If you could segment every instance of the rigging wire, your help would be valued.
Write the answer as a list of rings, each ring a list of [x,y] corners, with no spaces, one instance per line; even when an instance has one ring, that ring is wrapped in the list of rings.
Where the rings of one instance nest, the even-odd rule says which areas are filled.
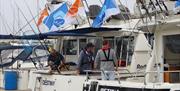
[[[25,0],[23,0],[28,9],[28,11],[29,11],[31,16],[32,16],[34,22],[37,28],[39,33],[41,33],[41,32],[38,26],[37,25],[37,24],[34,17],[32,12],[29,6]],[[35,33],[34,29],[33,30]]]
[[[118,7],[120,11],[120,13],[125,23],[126,23],[126,20],[123,14],[122,12],[121,14],[121,10],[119,6]],[[119,0],[120,6],[122,6],[124,9],[124,7],[120,1],[121,0]]]
[[[10,34],[8,33],[8,30],[12,32],[12,30],[7,22],[7,20],[2,15],[0,11],[0,17],[1,17],[1,19],[6,31],[5,31],[7,34]],[[6,27],[8,27],[6,28]],[[8,30],[7,29],[8,28]]]
[[[86,9],[85,9],[85,4],[86,4],[87,8],[89,10],[89,7],[88,4],[86,0],[83,0],[82,3],[84,8],[85,14],[86,14],[86,18],[87,18],[90,27],[91,27],[90,16],[88,16],[88,12],[86,11]],[[83,1],[85,1],[83,2]],[[84,3],[85,2],[85,4]]]
[[[22,11],[19,7],[15,1],[16,8],[17,7],[18,8],[20,12],[23,16],[26,21],[31,29],[32,29],[33,33],[36,34],[36,33],[30,23],[30,21],[29,23],[26,17]],[[40,40],[38,41],[42,44]]]
[[[33,21],[33,19],[38,17],[39,14],[35,16],[30,20],[23,26],[20,28],[19,29],[15,34],[15,35],[19,33],[20,32],[22,32],[24,28],[26,28],[29,24],[29,23]]]
[[[15,30],[15,17],[16,19],[15,14],[15,8],[12,7],[13,6],[12,3],[14,2],[12,2],[10,3],[12,8],[13,12],[12,11],[13,15],[13,22],[12,26],[13,30],[12,34],[14,34]]]
[[[35,22],[36,26],[40,34],[41,34],[41,31],[39,30],[39,27],[37,26],[37,23],[36,23],[35,19],[28,5],[27,5],[27,2],[25,2],[25,0],[24,1],[32,17],[33,17],[33,20]],[[44,47],[44,49],[46,49],[47,50],[47,48],[44,46],[44,44],[46,45],[45,41],[43,40],[44,44],[39,40],[40,44]],[[36,32],[34,30],[33,27],[30,25],[30,23],[28,23],[33,32],[34,32],[34,34],[36,34]],[[26,21],[28,22],[27,19],[21,9],[19,9],[20,11],[23,14],[23,17],[26,19]],[[29,41],[28,42],[30,44]],[[38,56],[38,55],[35,55]],[[17,4],[16,5],[17,5]],[[18,6],[17,7],[18,7]]]
[[[9,30],[6,28],[6,25],[5,22],[2,21],[2,25],[4,26],[5,31],[8,34],[8,32],[7,31]],[[1,29],[3,33],[3,27],[1,26]],[[1,18],[1,17],[0,17]],[[3,19],[2,20],[3,20]]]
[[[33,14],[28,4],[27,4],[27,2],[24,0],[24,1],[32,17],[34,17]],[[41,32],[38,26],[37,26],[37,23],[36,23],[35,18],[33,18],[33,20],[40,34],[41,34]],[[46,45],[46,43],[45,40],[43,40],[43,43],[39,39],[40,44],[43,46],[45,44]],[[46,49],[47,50],[47,48],[44,46],[44,49]],[[35,31],[33,30],[36,35]],[[43,43],[45,43],[43,44]]]
[[[1,10],[3,10],[3,8],[1,7],[1,10],[0,10],[0,18],[2,18],[1,20],[2,20],[2,22],[4,26],[5,32],[8,34],[8,31],[7,28],[9,29],[9,31],[13,32],[12,31],[9,25],[7,22],[7,20],[5,18],[2,13]],[[0,2],[0,6],[2,6]],[[2,29],[3,29],[3,26]],[[6,27],[8,27],[6,28]]]
[[[25,25],[20,28],[19,29],[15,34],[15,35],[22,31],[23,31],[23,29],[27,27],[29,24],[27,23]],[[34,18],[35,19],[38,18],[40,14],[40,12],[38,12],[37,15],[33,16],[33,18],[28,21],[28,22],[32,22]],[[43,3],[42,0],[38,1],[41,3],[37,3],[39,4]],[[39,6],[40,11],[43,10],[43,8],[42,10]],[[40,2],[40,1],[41,1],[42,2]]]
[[[129,28],[131,25],[130,24],[130,20],[132,20],[131,16],[128,14],[128,11],[126,7],[122,4],[120,0],[118,0],[120,4],[120,6],[121,4],[124,10],[125,10],[125,14],[127,14],[129,19],[128,18]],[[128,5],[127,2],[126,0],[126,5]],[[125,17],[124,19],[126,20]],[[122,14],[122,16],[123,16],[123,15]]]

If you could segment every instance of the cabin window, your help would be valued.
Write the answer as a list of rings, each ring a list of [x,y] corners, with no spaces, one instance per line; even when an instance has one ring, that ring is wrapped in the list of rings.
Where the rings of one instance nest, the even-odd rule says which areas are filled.
[[[85,39],[80,39],[79,42],[79,54],[81,50],[84,49],[85,45],[86,47],[87,40]]]
[[[126,36],[128,37],[124,36],[126,37],[118,37],[116,40],[116,54],[118,59],[122,61],[121,66],[125,66],[130,64],[131,63],[131,59],[133,54],[134,46],[134,37],[130,37]]]
[[[179,71],[180,69],[180,35],[171,35],[167,36],[164,36],[163,40],[164,38],[164,70],[167,71]],[[169,73],[165,72],[164,77],[164,81],[166,82],[175,83],[180,82],[180,72],[175,72]]]
[[[63,45],[63,55],[76,55],[77,53],[77,40],[64,40]]]
[[[88,42],[90,42],[94,44],[95,45],[94,56],[96,56],[98,50],[101,49],[102,45],[102,38],[92,38],[88,39]]]

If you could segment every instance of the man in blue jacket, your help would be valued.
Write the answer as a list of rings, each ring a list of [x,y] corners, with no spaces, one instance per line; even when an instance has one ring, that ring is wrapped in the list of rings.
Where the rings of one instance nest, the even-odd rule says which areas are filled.
[[[77,69],[77,74],[86,74],[85,70],[92,70],[93,68],[94,63],[94,59],[93,55],[94,49],[95,48],[94,44],[90,43],[88,43],[84,49],[80,52],[80,55],[78,60]]]

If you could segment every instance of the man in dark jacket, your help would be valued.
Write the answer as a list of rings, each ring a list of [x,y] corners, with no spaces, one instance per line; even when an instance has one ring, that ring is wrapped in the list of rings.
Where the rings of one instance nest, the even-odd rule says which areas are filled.
[[[64,66],[65,60],[62,54],[61,54],[54,49],[53,48],[49,48],[50,56],[49,54],[48,61],[48,66],[50,66],[50,70],[49,73],[51,73],[55,70],[57,70],[60,74],[60,68],[63,64]]]
[[[94,49],[95,48],[94,44],[90,43],[88,43],[84,49],[80,52],[80,55],[78,60],[77,69],[77,74],[85,74],[86,73],[85,70],[92,70],[93,68],[94,63],[94,59],[93,55]]]

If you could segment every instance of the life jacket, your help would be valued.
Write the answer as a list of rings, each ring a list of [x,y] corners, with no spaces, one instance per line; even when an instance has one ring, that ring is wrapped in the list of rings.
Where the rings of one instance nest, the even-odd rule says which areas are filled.
[[[113,59],[109,59],[110,55],[110,48],[106,49],[108,50],[107,55],[105,51],[107,50],[102,49],[103,52],[106,59],[105,60],[101,60],[101,61],[106,62],[110,61],[114,62],[114,60]]]

